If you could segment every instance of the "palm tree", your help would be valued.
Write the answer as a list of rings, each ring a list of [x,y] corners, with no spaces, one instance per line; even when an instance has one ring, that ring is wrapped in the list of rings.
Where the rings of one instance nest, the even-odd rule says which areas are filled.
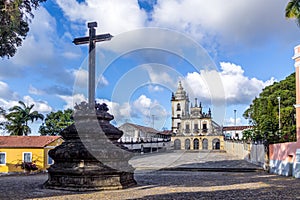
[[[21,106],[15,106],[9,109],[10,113],[6,114],[5,116],[8,121],[9,125],[6,125],[6,129],[12,134],[10,135],[17,135],[21,136],[23,135],[27,136],[30,132],[31,134],[31,129],[28,125],[28,121],[34,122],[35,121],[39,119],[43,120],[44,116],[36,111],[32,111],[33,106],[34,108],[34,103],[29,106],[25,105],[26,104],[22,101],[18,101]]]
[[[285,9],[285,17],[291,19],[296,19],[298,27],[299,25],[300,27],[300,0],[290,0]]]

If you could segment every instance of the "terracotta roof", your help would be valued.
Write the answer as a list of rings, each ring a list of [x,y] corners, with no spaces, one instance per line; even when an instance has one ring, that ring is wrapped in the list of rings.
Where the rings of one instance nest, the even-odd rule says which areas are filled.
[[[223,126],[223,131],[240,130],[244,130],[250,128],[252,128],[252,126],[225,126],[224,128]]]
[[[0,148],[3,147],[44,147],[51,143],[52,142],[62,137],[60,136],[0,136]]]
[[[160,134],[167,135],[172,135],[173,131],[172,133],[172,130],[166,130],[159,132]]]
[[[150,127],[147,127],[143,126],[130,123],[126,123],[121,126],[127,125],[131,126],[143,132],[147,133],[151,133],[155,134],[160,132],[159,131]]]

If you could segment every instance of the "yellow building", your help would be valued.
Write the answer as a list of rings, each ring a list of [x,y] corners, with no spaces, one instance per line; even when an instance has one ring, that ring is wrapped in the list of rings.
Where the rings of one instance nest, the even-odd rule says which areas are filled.
[[[222,133],[221,128],[217,123],[212,120],[212,114],[210,109],[206,112],[204,112],[201,103],[202,102],[198,103],[196,97],[194,104],[190,103],[189,98],[186,92],[183,88],[180,80],[178,86],[176,93],[172,93],[172,97],[171,101],[172,105],[172,129],[173,135],[171,141],[174,146],[175,150],[185,149],[186,150],[213,150],[215,149],[224,150],[224,137]]]
[[[0,173],[17,172],[22,172],[26,171],[21,167],[22,164],[26,164],[30,163],[36,166],[38,171],[45,171],[52,163],[53,165],[53,160],[48,155],[48,151],[54,148],[62,143],[63,139],[59,136],[0,136]]]

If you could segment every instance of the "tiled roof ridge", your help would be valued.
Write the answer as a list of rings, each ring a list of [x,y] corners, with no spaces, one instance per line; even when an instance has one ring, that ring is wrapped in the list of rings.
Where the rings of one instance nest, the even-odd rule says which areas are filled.
[[[143,131],[157,133],[161,132],[153,128],[140,125],[131,123],[126,122],[128,123],[124,123],[132,126],[133,126],[138,129]]]
[[[0,136],[0,147],[44,147],[58,139],[62,137],[60,136]]]
[[[245,125],[241,125],[239,126],[225,126],[224,125],[223,130],[243,130],[248,128],[252,128],[254,126]]]

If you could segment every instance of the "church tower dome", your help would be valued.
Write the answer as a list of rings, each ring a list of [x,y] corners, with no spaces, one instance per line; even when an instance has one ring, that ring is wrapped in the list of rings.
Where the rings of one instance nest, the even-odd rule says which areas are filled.
[[[177,90],[174,97],[175,97],[176,100],[182,100],[187,98],[186,91],[184,90],[182,86],[181,81],[179,81]]]

